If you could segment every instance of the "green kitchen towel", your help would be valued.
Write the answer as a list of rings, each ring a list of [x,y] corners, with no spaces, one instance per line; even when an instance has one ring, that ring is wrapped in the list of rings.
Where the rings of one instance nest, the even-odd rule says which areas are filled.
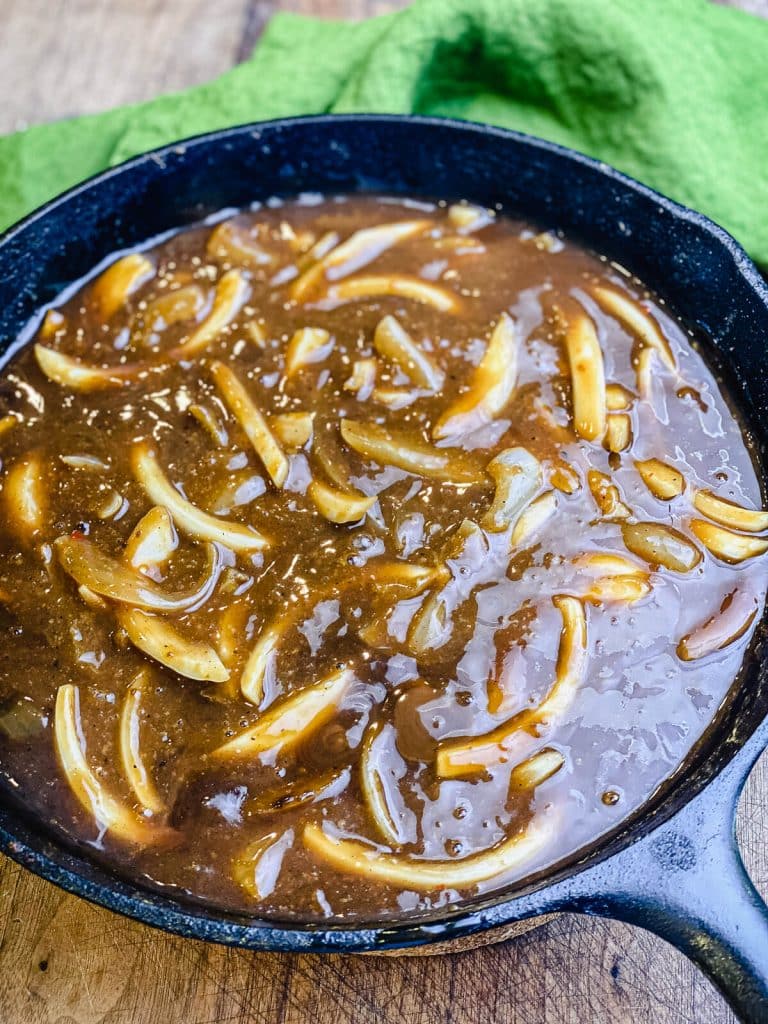
[[[323,21],[287,14],[274,16],[250,60],[210,83],[119,110],[31,128],[0,139],[0,227],[7,226],[42,202],[93,173],[144,150],[205,131],[254,120],[316,112],[385,112],[448,115],[511,127],[559,142],[601,159],[712,217],[734,234],[758,261],[768,265],[768,21],[702,0],[417,0],[407,9],[359,23]]]

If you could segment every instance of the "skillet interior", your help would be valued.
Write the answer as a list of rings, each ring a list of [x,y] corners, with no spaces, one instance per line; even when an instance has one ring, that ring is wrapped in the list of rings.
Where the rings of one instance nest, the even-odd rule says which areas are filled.
[[[722,230],[603,166],[552,145],[494,129],[428,119],[344,117],[302,119],[222,132],[136,160],[57,200],[8,234],[0,245],[0,345],[8,350],[35,310],[111,252],[197,220],[214,210],[280,194],[361,191],[467,198],[556,229],[628,267],[661,296],[704,342],[705,355],[724,373],[725,385],[753,438],[756,461],[768,467],[768,429],[763,425],[768,389],[763,372],[763,338],[768,336],[768,292],[744,254]],[[249,923],[242,917],[166,898],[120,881],[90,860],[60,846],[6,797],[0,806],[0,843],[12,856],[49,879],[109,907],[181,933],[259,947],[363,949],[429,941],[538,912],[544,886],[572,880],[583,866],[604,859],[673,814],[727,764],[768,714],[768,676],[763,655],[764,629],[761,625],[732,701],[682,770],[642,812],[588,854],[515,889],[515,901],[504,906],[505,892],[421,922],[356,929]]]

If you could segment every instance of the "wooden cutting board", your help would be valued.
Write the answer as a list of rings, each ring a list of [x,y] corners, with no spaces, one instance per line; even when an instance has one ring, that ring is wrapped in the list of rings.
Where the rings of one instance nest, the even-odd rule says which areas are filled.
[[[649,933],[620,924],[564,915],[510,942],[462,953],[426,958],[326,957],[255,954],[178,939],[133,923],[68,896],[0,856],[0,1024],[462,1024],[723,1024],[734,1020],[717,993],[682,956]],[[279,8],[338,17],[367,16],[406,4],[366,0],[23,0],[0,0],[0,133],[32,122],[106,108],[209,79],[249,54],[270,14]],[[740,837],[748,868],[765,896],[768,888],[768,761],[765,757],[750,779],[740,814]],[[768,16],[768,0],[739,0],[738,5]]]

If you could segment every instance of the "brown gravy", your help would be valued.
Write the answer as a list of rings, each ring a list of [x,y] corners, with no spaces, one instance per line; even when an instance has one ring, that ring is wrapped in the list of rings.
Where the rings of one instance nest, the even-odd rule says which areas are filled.
[[[304,197],[227,215],[120,258],[60,302],[1,375],[0,771],[39,816],[134,879],[250,914],[359,920],[433,909],[520,879],[586,846],[638,808],[685,758],[729,692],[764,604],[768,519],[747,444],[711,372],[667,308],[621,270],[563,239],[472,207],[384,199]]]

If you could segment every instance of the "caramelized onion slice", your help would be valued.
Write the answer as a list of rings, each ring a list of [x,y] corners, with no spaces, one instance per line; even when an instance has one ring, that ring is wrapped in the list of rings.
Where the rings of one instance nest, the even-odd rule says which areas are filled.
[[[510,790],[533,790],[559,771],[565,762],[564,756],[557,750],[550,748],[545,748],[519,764],[513,769],[510,775]]]
[[[491,421],[501,413],[512,397],[517,380],[519,342],[514,321],[507,313],[502,313],[492,333],[482,360],[475,370],[468,390],[457,399],[441,416],[433,428],[433,438],[439,440],[476,429]]]
[[[358,492],[349,491],[314,478],[307,489],[307,493],[320,513],[328,520],[336,524],[346,524],[360,521],[367,513],[377,500],[375,495],[370,497]]]
[[[730,564],[737,564],[747,559],[763,555],[768,549],[768,539],[759,538],[736,533],[721,526],[703,520],[695,519],[690,522],[691,530],[706,548],[716,557]]]
[[[183,343],[170,351],[169,358],[176,361],[192,359],[206,349],[231,322],[247,299],[251,288],[239,270],[233,269],[223,274],[217,284],[210,312]]]
[[[240,690],[243,697],[253,705],[260,705],[264,697],[264,681],[270,665],[274,663],[278,645],[296,616],[284,613],[280,620],[262,630],[248,657],[240,679]]]
[[[618,454],[628,449],[631,445],[633,435],[631,418],[627,413],[609,413],[606,420],[605,446],[610,452]]]
[[[544,701],[537,707],[522,711],[489,733],[475,737],[468,737],[439,744],[436,761],[437,775],[445,778],[462,776],[483,771],[495,763],[507,760],[509,753],[521,731],[536,734],[568,710],[583,680],[588,659],[587,644],[587,620],[583,601],[570,595],[557,595],[552,600],[562,616],[562,624],[554,682]]]
[[[166,564],[178,546],[178,538],[171,515],[165,507],[157,505],[144,515],[133,529],[127,541],[124,554],[127,562],[134,568],[142,571],[161,568]]]
[[[631,510],[622,499],[619,489],[608,476],[595,469],[590,469],[587,475],[589,487],[595,503],[603,516],[609,519],[625,519],[631,516]]]
[[[688,573],[702,561],[702,554],[694,544],[680,532],[669,526],[653,522],[639,522],[631,524],[622,524],[622,533],[624,542],[628,550],[653,566],[657,565],[681,573]]]
[[[654,362],[658,354],[656,349],[646,347],[641,349],[634,360],[638,393],[641,399],[649,404],[653,404],[653,392]]]
[[[215,360],[211,365],[211,373],[228,407],[239,423],[266,469],[275,486],[280,488],[284,485],[289,469],[288,460],[264,416],[239,379],[229,367]]]
[[[143,762],[140,743],[141,717],[141,701],[148,674],[145,670],[141,670],[127,687],[121,711],[118,732],[120,757],[125,777],[138,801],[144,809],[154,814],[160,814],[165,811],[165,807]]]
[[[228,759],[255,756],[267,751],[281,751],[292,747],[333,717],[340,701],[355,678],[355,674],[348,667],[334,672],[319,682],[294,693],[269,709],[254,725],[218,748],[212,753],[215,758]]]
[[[237,270],[231,270],[223,275],[217,286],[211,311],[185,342],[167,352],[156,362],[136,362],[107,367],[94,366],[39,344],[35,345],[35,356],[42,372],[50,379],[63,386],[82,391],[88,391],[121,386],[136,380],[148,372],[164,370],[172,363],[193,358],[205,349],[231,321],[247,298],[249,286]]]
[[[188,411],[209,435],[216,445],[223,447],[229,443],[229,436],[225,425],[218,413],[208,405],[199,403],[193,403],[189,405]]]
[[[370,396],[374,388],[378,369],[378,364],[375,358],[370,357],[356,360],[353,364],[352,372],[342,385],[345,390],[355,393],[359,401],[366,401]]]
[[[207,544],[207,555],[208,565],[203,578],[193,590],[187,593],[169,592],[120,560],[112,557],[85,537],[61,536],[54,543],[62,567],[77,583],[95,593],[114,601],[157,613],[178,613],[198,605],[210,596],[218,580],[221,567],[221,557],[215,544]]]
[[[399,847],[402,842],[400,831],[389,807],[383,782],[378,768],[373,760],[372,749],[380,730],[374,725],[367,732],[363,742],[360,758],[360,785],[371,817],[383,839],[390,846]]]
[[[186,639],[172,626],[163,619],[145,613],[139,609],[126,606],[117,606],[117,619],[134,645],[144,653],[178,674],[192,680],[218,682],[228,681],[229,673],[214,649],[205,642]]]
[[[281,834],[275,830],[249,844],[243,852],[233,861],[232,870],[233,879],[252,897],[257,900],[262,900],[269,896],[275,889],[282,866],[283,856],[293,843],[294,835],[293,828]]]
[[[651,589],[651,585],[647,578],[633,575],[625,576],[609,576],[597,578],[590,583],[583,595],[584,600],[591,603],[609,603],[616,602],[620,603],[633,604],[649,594]]]
[[[457,314],[463,310],[461,299],[455,293],[425,281],[420,278],[403,274],[389,274],[354,277],[336,284],[328,289],[324,298],[340,303],[384,296],[391,296],[410,299],[432,307],[441,312]]]
[[[304,327],[294,332],[288,344],[285,360],[285,372],[287,377],[291,377],[304,367],[324,360],[329,355],[333,348],[334,340],[328,331],[320,328]]]
[[[336,280],[369,264],[395,245],[427,230],[431,222],[423,219],[385,224],[359,230],[343,242],[327,251],[295,280],[290,289],[291,298],[303,303],[315,291],[324,278]]]
[[[391,465],[417,475],[460,483],[476,482],[482,478],[482,472],[476,464],[461,453],[451,450],[435,448],[410,432],[391,429],[377,424],[358,422],[344,418],[340,425],[342,437],[349,446],[365,458],[383,465]]]
[[[374,346],[381,356],[397,364],[409,377],[415,385],[436,391],[444,384],[445,374],[435,363],[428,353],[417,343],[394,316],[388,314],[378,324],[374,333]]]
[[[143,820],[109,794],[99,778],[88,766],[82,746],[80,721],[79,692],[77,686],[66,684],[59,687],[57,693],[54,720],[54,734],[56,750],[60,766],[73,793],[81,805],[95,820],[99,828],[124,841],[144,847],[167,836],[168,830]]]
[[[669,501],[683,493],[685,486],[685,480],[682,474],[676,469],[660,460],[653,458],[648,460],[636,461],[635,466],[643,481],[654,496],[660,500]]]
[[[179,529],[192,537],[221,544],[235,551],[258,551],[268,546],[268,541],[264,536],[253,529],[238,523],[219,519],[199,509],[181,495],[169,481],[158,463],[156,454],[147,442],[138,442],[134,445],[132,456],[134,474],[154,504],[165,506]]]
[[[120,364],[112,367],[99,367],[85,363],[80,360],[36,343],[34,350],[35,356],[41,370],[48,379],[62,386],[81,391],[90,391],[122,386],[137,379],[140,374],[150,368],[149,364],[139,363]]]
[[[569,361],[571,377],[574,429],[585,440],[594,441],[602,437],[606,428],[606,401],[603,357],[594,323],[582,309],[577,314],[568,320],[565,329],[565,345]]]
[[[143,253],[132,253],[120,258],[103,272],[92,285],[91,294],[103,318],[108,321],[124,304],[131,294],[154,275],[156,269]]]
[[[558,505],[557,494],[553,491],[548,491],[533,500],[530,504],[520,515],[513,529],[511,537],[511,546],[520,547],[530,540],[535,534],[554,514],[557,510]]]
[[[313,435],[314,412],[298,411],[275,415],[271,423],[273,432],[277,439],[288,451],[296,452],[308,445]]]
[[[517,447],[504,450],[488,463],[487,471],[493,478],[496,485],[493,503],[483,517],[482,526],[486,529],[497,532],[506,530],[516,522],[520,514],[542,485],[542,477],[541,466],[538,459],[525,448]]]
[[[677,368],[675,359],[670,346],[654,318],[635,300],[615,289],[604,285],[592,287],[591,293],[600,307],[616,319],[645,346],[656,351],[668,369],[675,372]]]
[[[411,595],[418,595],[429,585],[437,580],[443,579],[446,571],[442,566],[426,566],[396,559],[372,559],[365,565],[364,578],[370,581],[378,587],[402,586],[406,588]],[[353,581],[348,577],[350,585]]]
[[[478,230],[493,222],[494,216],[492,211],[473,204],[462,202],[451,205],[447,211],[447,217],[451,225],[458,231],[467,232]]]
[[[375,402],[386,407],[391,410],[396,411],[407,407],[419,399],[424,393],[416,389],[404,388],[375,387],[372,392],[372,397]]]
[[[628,410],[632,405],[635,397],[629,390],[619,383],[610,383],[606,385],[606,407],[609,412],[622,411]]]
[[[319,824],[311,823],[304,827],[303,844],[316,857],[336,870],[372,881],[414,890],[427,891],[468,888],[511,871],[518,871],[552,841],[556,833],[556,814],[552,810],[535,816],[526,829],[485,851],[459,860],[428,860],[390,853],[356,840],[331,837]]]
[[[337,796],[347,787],[350,777],[350,768],[345,767],[332,769],[308,779],[303,778],[264,790],[247,802],[247,811],[253,814],[264,814],[269,815],[283,811],[290,812]]]
[[[739,587],[726,596],[718,612],[680,640],[677,646],[678,657],[684,661],[697,660],[717,651],[723,650],[741,638],[752,625],[758,610],[758,600],[754,594]]]
[[[274,257],[261,246],[248,228],[231,219],[219,223],[212,231],[206,243],[206,254],[209,259],[232,265],[254,268],[255,267],[269,265],[274,262]]]
[[[768,527],[768,511],[751,509],[719,496],[708,490],[698,490],[693,499],[693,503],[697,511],[721,525],[732,529],[751,533],[765,531]]]
[[[38,332],[39,336],[45,340],[48,340],[54,337],[60,332],[65,332],[67,327],[67,321],[65,316],[58,310],[54,308],[49,308],[46,312]]]
[[[648,570],[642,565],[624,556],[611,553],[597,552],[589,552],[574,558],[573,563],[580,571],[593,577],[612,576],[636,576],[647,579],[649,575]]]
[[[560,458],[553,465],[550,471],[549,477],[549,481],[552,486],[562,493],[569,495],[576,493],[581,487],[581,480],[576,470]]]
[[[8,524],[21,540],[30,540],[40,532],[45,524],[48,497],[44,469],[44,461],[40,452],[33,451],[23,456],[10,467],[4,481],[2,495]]]

